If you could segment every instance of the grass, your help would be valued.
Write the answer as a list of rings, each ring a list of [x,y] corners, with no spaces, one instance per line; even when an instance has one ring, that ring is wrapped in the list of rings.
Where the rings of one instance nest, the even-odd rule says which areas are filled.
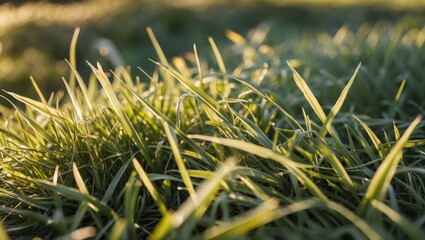
[[[6,99],[21,102],[25,107],[5,108],[1,117],[0,140],[1,171],[0,178],[0,214],[2,221],[1,234],[11,238],[109,239],[242,239],[246,238],[275,239],[311,238],[326,239],[425,239],[424,163],[425,159],[424,104],[421,64],[424,48],[423,29],[418,29],[415,22],[407,20],[395,26],[362,26],[356,31],[344,25],[334,36],[322,35],[319,40],[310,42],[303,37],[287,46],[266,43],[267,27],[259,27],[246,37],[230,31],[226,34],[234,44],[229,51],[235,60],[227,65],[222,49],[210,38],[212,62],[197,53],[208,52],[206,48],[194,47],[194,52],[168,61],[152,30],[147,29],[161,62],[151,60],[156,69],[150,74],[142,71],[139,76],[120,66],[113,71],[104,70],[101,64],[88,63],[92,73],[90,79],[83,79],[78,72],[73,50],[70,57],[71,75],[64,83],[66,92],[57,92],[46,98],[40,90],[38,100],[10,92],[4,93]],[[310,49],[311,58],[303,56],[282,61],[282,54],[298,49]]]

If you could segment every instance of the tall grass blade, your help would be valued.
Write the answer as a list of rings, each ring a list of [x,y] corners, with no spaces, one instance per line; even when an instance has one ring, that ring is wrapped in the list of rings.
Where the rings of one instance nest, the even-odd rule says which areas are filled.
[[[151,236],[151,239],[163,239],[171,231],[179,227],[186,222],[192,216],[195,220],[200,218],[205,212],[210,204],[213,200],[223,181],[229,173],[230,174],[235,168],[235,164],[233,159],[229,159],[219,168],[211,178],[203,182],[199,187],[196,192],[197,199],[189,198],[180,206],[176,212],[171,215],[165,215],[161,221],[154,230]]]
[[[170,66],[169,65],[168,61],[158,41],[157,40],[153,31],[152,28],[148,27],[147,26],[147,31],[151,41],[158,56],[161,63],[166,66]],[[166,83],[167,87],[167,89],[173,90],[175,85],[174,79],[173,79],[171,75],[163,71],[161,71]]]
[[[165,204],[163,200],[156,189],[149,177],[136,158],[133,158],[132,161],[134,167],[136,171],[137,172],[146,188],[155,202],[158,208],[162,215],[166,215],[167,213],[167,209]]]
[[[382,158],[384,154],[382,146],[382,143],[369,126],[357,117],[355,116],[353,116],[362,126],[365,130],[372,142],[375,148],[378,152],[380,157]]]
[[[73,35],[71,42],[69,56],[70,54],[70,64],[75,70],[76,68],[76,48],[78,37],[80,30],[80,28],[76,28]],[[76,72],[72,71],[70,73],[70,84],[69,82],[70,87],[72,90],[75,89],[75,84],[76,86],[75,79],[75,73]]]
[[[320,130],[319,134],[322,138],[327,134],[325,133],[331,131],[330,127],[331,127],[332,122],[337,114],[340,110],[345,100],[350,89],[359,70],[361,66],[361,62],[357,67],[354,73],[349,81],[342,91],[337,101],[329,113]]]
[[[376,200],[372,200],[371,203],[372,206],[377,209],[384,214],[394,222],[408,235],[410,239],[425,239],[425,233],[419,229],[413,226],[416,226],[409,220],[401,215],[396,211],[391,208],[385,204],[381,202]]]
[[[420,116],[416,118],[406,130],[405,132],[390,151],[381,164],[375,173],[368,187],[364,197],[361,202],[360,207],[360,214],[369,216],[373,215],[370,205],[372,200],[383,201],[386,192],[392,179],[395,175],[396,169],[401,159],[404,144],[407,142],[410,136],[416,127],[420,122],[422,118]]]
[[[197,139],[211,142],[219,144],[233,148],[239,149],[255,155],[273,160],[281,164],[285,167],[308,189],[316,196],[324,200],[328,199],[326,196],[319,188],[301,169],[304,168],[310,168],[313,166],[302,164],[295,162],[288,158],[282,155],[267,148],[250,143],[238,140],[221,138],[205,136],[201,135],[188,135],[189,138]]]
[[[168,124],[165,120],[163,123],[165,132],[167,136],[167,138],[170,144],[177,166],[182,177],[182,179],[191,197],[191,198],[195,199],[196,197],[195,191],[192,182],[188,173],[183,159],[180,153],[180,151],[178,147],[177,137],[174,129],[170,126]]]

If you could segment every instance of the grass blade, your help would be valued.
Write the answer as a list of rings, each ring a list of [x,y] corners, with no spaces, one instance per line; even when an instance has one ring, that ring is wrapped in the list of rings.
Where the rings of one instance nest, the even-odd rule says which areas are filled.
[[[191,197],[194,199],[196,198],[195,191],[191,180],[182,157],[181,156],[180,151],[178,147],[177,138],[175,131],[172,127],[168,125],[166,121],[163,122],[165,132],[166,134],[172,150],[174,157],[183,181],[185,184]]]
[[[337,114],[340,110],[345,100],[350,89],[359,70],[361,66],[361,62],[357,67],[354,73],[349,81],[342,91],[337,101],[331,110],[326,118],[320,131],[319,134],[322,138],[326,135],[326,132],[330,132],[331,131],[330,127],[331,127],[332,122]]]
[[[158,208],[162,215],[166,215],[167,213],[167,209],[165,204],[155,187],[146,172],[145,172],[140,164],[136,158],[133,158],[132,162],[134,167],[141,179],[146,188],[155,202]]]
[[[425,234],[419,229],[415,227],[413,223],[385,204],[381,202],[376,200],[372,200],[371,205],[378,210],[383,213],[400,227],[408,235],[410,239],[425,239]]]
[[[283,165],[302,183],[316,196],[324,200],[328,200],[326,196],[318,187],[300,168],[307,167],[312,167],[310,166],[297,163],[286,157],[282,155],[267,148],[250,143],[238,140],[221,138],[205,136],[201,135],[188,135],[189,138],[192,138],[211,142],[242,150],[253,154],[262,157],[266,158],[271,159]]]
[[[400,162],[404,144],[407,142],[410,136],[421,120],[420,116],[414,120],[394,146],[390,151],[377,170],[374,175],[369,185],[365,195],[361,202],[360,207],[360,214],[365,215],[371,216],[374,211],[370,211],[370,205],[372,200],[382,201],[384,197],[390,183],[395,173],[399,162]]]
[[[196,219],[203,215],[214,198],[222,182],[228,174],[230,174],[234,169],[235,162],[231,159],[223,164],[210,179],[207,180],[202,183],[197,190],[196,195],[197,196],[196,200],[189,198],[184,202],[174,214],[170,215],[165,215],[161,221],[157,226],[151,236],[151,239],[162,239],[171,231],[179,227],[184,223],[192,216]]]

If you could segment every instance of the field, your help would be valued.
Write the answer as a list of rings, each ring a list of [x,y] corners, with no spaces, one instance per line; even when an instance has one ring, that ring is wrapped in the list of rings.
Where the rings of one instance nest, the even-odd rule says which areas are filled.
[[[178,6],[169,3],[159,6],[150,2],[117,1],[116,5],[105,5],[99,0],[56,5],[46,2],[0,5],[0,17],[10,13],[0,24],[0,85],[3,89],[0,119],[0,239],[310,239],[425,239],[425,122],[422,118],[425,112],[425,8],[419,1],[376,1],[372,3],[347,1],[330,6],[328,1],[301,1],[296,4],[283,4],[279,1],[247,1],[237,4],[226,1],[206,6],[197,1],[184,1]],[[80,9],[81,15],[69,14],[71,9]]]

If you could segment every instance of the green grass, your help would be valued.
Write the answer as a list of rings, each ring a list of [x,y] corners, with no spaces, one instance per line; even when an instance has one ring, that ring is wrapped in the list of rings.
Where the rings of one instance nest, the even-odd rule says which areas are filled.
[[[229,31],[227,35],[234,44],[224,52],[210,37],[210,49],[195,47],[192,54],[167,60],[152,30],[148,31],[160,61],[151,60],[156,69],[150,74],[143,72],[135,74],[121,67],[109,72],[99,64],[88,63],[92,73],[91,79],[83,79],[76,70],[75,52],[71,51],[70,61],[71,75],[64,85],[64,92],[58,92],[46,97],[39,90],[39,100],[8,92],[3,93],[7,99],[20,102],[25,106],[2,110],[0,134],[0,212],[3,228],[0,233],[13,239],[17,237],[118,239],[243,239],[247,238],[272,239],[346,239],[425,239],[424,196],[425,139],[424,104],[421,63],[424,59],[424,30],[416,27],[417,23],[407,20],[396,25],[363,25],[356,31],[344,26],[333,36],[324,34],[316,42],[304,37],[281,45],[267,42],[267,27],[261,26],[245,37]],[[301,54],[299,59],[284,57],[289,50]],[[301,49],[311,49],[309,58],[302,54]]]

